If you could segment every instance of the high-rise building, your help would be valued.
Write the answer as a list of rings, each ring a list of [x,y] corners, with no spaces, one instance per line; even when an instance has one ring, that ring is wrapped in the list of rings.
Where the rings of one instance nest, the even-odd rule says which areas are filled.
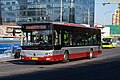
[[[15,0],[1,0],[1,10],[2,22],[3,24],[11,22],[16,22],[16,19],[18,15],[18,10],[17,10],[19,7],[19,3]]]
[[[114,13],[112,15],[112,25],[119,25],[119,20],[118,9],[116,9]]]
[[[0,5],[0,26],[2,24],[2,20],[1,9],[1,3]],[[0,0],[0,4],[1,2],[1,0]]]
[[[94,25],[94,10],[95,0],[2,0],[2,4],[3,4],[1,8],[2,8],[2,21],[3,23],[12,22],[57,22],[61,21],[64,22],[79,23],[83,24]]]

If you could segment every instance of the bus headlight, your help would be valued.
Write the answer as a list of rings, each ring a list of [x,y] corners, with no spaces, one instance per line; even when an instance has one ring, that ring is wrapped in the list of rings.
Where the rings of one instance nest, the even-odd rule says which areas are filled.
[[[52,53],[45,53],[45,56],[52,56]]]

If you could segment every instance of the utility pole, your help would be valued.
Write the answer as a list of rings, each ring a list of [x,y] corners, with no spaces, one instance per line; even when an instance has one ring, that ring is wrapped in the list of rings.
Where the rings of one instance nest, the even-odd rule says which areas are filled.
[[[70,0],[70,7],[69,20],[70,23],[75,23],[75,13],[74,4],[74,0]]]
[[[106,24],[105,23],[106,20],[105,19],[106,14],[110,13],[111,12],[113,11],[108,11],[104,13],[104,28]]]
[[[88,8],[87,15],[88,13],[88,25],[90,25],[90,15],[91,15],[90,11],[91,9],[90,8],[94,5],[90,5]]]
[[[63,4],[62,0],[61,0],[61,4],[60,15],[60,22],[62,22],[63,13],[62,15],[63,10],[62,7],[63,9],[62,5],[63,6],[62,2]]]

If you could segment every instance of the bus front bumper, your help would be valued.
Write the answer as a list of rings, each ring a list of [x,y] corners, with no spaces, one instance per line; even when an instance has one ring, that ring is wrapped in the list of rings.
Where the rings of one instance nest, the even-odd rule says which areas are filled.
[[[111,45],[102,45],[102,48],[113,48],[115,46]]]
[[[59,56],[52,56],[40,57],[31,57],[21,56],[21,60],[30,61],[42,61],[51,62],[63,60],[63,55]]]
[[[32,61],[53,61],[53,58],[51,57],[31,57],[21,56],[21,60]]]

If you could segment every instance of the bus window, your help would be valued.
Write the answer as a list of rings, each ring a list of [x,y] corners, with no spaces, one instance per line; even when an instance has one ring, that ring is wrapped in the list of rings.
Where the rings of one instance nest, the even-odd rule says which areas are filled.
[[[54,37],[55,35],[54,40],[54,45],[58,45],[58,34],[56,30],[54,30]]]
[[[35,31],[25,32],[24,31],[24,35],[23,44],[27,46],[28,45],[40,45],[45,44],[43,45],[47,44],[52,45],[52,39],[51,41],[52,37],[53,36],[49,36],[53,33],[49,30],[39,30],[41,31],[35,30],[37,31],[33,30]]]
[[[24,45],[27,45],[28,42],[27,33],[23,33],[23,41]]]
[[[54,30],[54,45],[61,45],[61,31],[59,30]]]
[[[66,31],[64,33],[64,41],[63,41],[65,46],[71,45],[69,43],[69,33],[70,32]]]

